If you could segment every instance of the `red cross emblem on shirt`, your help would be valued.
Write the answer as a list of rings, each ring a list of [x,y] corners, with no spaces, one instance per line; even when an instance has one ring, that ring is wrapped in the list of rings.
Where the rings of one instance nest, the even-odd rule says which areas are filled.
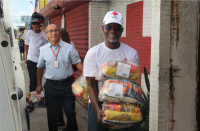
[[[43,39],[43,37],[40,38]]]
[[[113,14],[114,16],[117,15],[118,15],[118,13],[114,12],[110,14]]]
[[[124,60],[124,61],[128,61],[125,57]]]

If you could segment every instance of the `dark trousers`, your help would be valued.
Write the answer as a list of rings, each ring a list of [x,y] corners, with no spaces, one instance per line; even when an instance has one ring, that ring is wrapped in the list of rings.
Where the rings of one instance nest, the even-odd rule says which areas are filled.
[[[64,123],[64,118],[63,118],[63,110],[62,110],[62,105],[63,105],[61,101],[59,108],[60,108],[58,113],[57,122],[59,122],[59,123]],[[62,100],[61,100],[62,101]]]
[[[27,60],[27,67],[29,75],[30,81],[29,92],[36,91],[37,83],[37,63],[33,62],[29,60]]]
[[[73,82],[72,76],[65,81],[60,83],[56,81],[49,80],[47,79],[44,86],[45,92],[45,99],[47,110],[48,123],[49,131],[57,131],[57,120],[58,114],[60,111],[60,106],[61,102],[62,102],[64,109],[64,111],[67,117],[67,131],[74,131],[78,130],[78,128],[76,119],[75,104],[75,97],[73,93],[72,92],[72,88],[71,86]]]

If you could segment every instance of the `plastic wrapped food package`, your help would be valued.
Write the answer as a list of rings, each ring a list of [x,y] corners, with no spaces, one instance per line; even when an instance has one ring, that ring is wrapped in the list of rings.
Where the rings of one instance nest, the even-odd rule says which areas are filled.
[[[88,87],[87,82],[85,78],[86,77],[81,76],[77,79],[76,80],[72,85],[72,91],[77,98],[81,99],[84,103],[88,103],[89,98],[88,97]]]
[[[35,92],[30,92],[28,95],[29,102],[31,103],[35,103],[39,106],[44,106],[45,104],[44,96],[44,92],[42,90],[40,94],[37,93],[37,91],[33,91]]]
[[[129,124],[138,122],[142,120],[141,108],[140,110],[139,105],[128,104],[118,103],[111,103],[105,102],[102,107],[102,109],[104,112],[106,116],[104,117],[103,118],[104,122],[113,123],[117,124],[115,123]]]
[[[110,61],[103,65],[103,66],[98,73],[97,78],[97,80],[102,81],[103,81],[110,78],[119,78],[133,82],[137,83],[136,82],[138,81],[138,77],[140,72],[140,68],[137,64],[127,61],[115,60],[111,60],[113,61]]]
[[[99,100],[105,102],[112,102],[117,103],[122,102],[120,103],[135,104],[140,104],[142,102],[142,98],[141,93],[142,92],[140,87],[139,87],[135,84],[124,80],[118,79],[107,79],[109,80],[105,80],[100,91],[99,92]],[[119,88],[123,88],[121,90],[121,95],[119,91],[112,91],[115,90],[119,90]],[[110,94],[113,93],[115,94]],[[114,89],[111,89],[112,88]]]

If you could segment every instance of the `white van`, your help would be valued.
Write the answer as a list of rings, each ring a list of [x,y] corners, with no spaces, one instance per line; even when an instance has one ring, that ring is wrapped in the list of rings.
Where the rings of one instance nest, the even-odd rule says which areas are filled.
[[[7,3],[7,0],[0,0],[0,131],[28,131],[30,128],[29,120],[29,116],[28,112],[26,108],[26,101],[25,86],[24,77],[20,63],[20,55],[18,47],[18,43],[15,40],[12,24]]]

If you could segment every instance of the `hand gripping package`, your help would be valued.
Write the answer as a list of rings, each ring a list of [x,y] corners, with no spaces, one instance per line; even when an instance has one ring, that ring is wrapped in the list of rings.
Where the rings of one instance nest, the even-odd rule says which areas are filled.
[[[138,81],[138,77],[139,75],[140,69],[139,65],[138,65],[134,63],[129,61],[125,61],[119,60],[115,59],[117,60],[108,61],[110,62],[105,63],[101,69],[98,73],[97,78],[97,80],[102,81],[103,81],[110,78],[118,78],[126,80],[133,82],[137,82]]]
[[[76,80],[72,85],[72,91],[75,96],[80,99],[85,103],[88,103],[89,98],[88,97],[88,87],[87,82],[85,78],[86,77],[81,76],[77,79]]]
[[[138,86],[135,84],[125,80],[119,79],[108,79],[103,82],[101,90],[99,92],[99,100],[105,102],[123,103],[132,104],[141,104],[142,100],[142,89]]]
[[[28,96],[29,103],[35,103],[39,106],[44,106],[45,104],[44,96],[44,92],[42,90],[40,94],[37,93],[37,91],[33,91],[35,92],[30,92],[28,95]]]

